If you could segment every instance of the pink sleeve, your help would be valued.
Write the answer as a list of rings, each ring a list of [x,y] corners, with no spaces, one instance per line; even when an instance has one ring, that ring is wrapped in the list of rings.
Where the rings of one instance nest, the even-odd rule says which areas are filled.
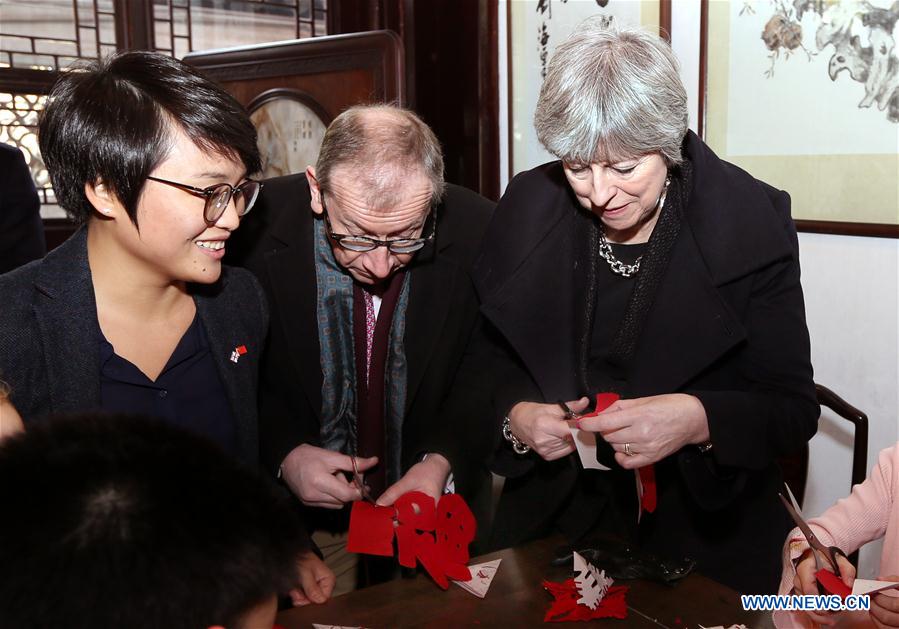
[[[864,482],[855,486],[849,496],[841,499],[820,516],[809,520],[809,525],[823,544],[837,546],[848,555],[866,543],[882,537],[886,530],[892,508],[893,495],[892,490],[893,470],[897,463],[899,452],[897,444],[880,452],[878,461]],[[793,529],[788,536],[783,549],[783,570],[779,593],[788,594],[792,592],[795,570],[794,561],[809,547],[799,529]],[[809,620],[803,614],[775,614],[775,623],[777,627],[808,626],[802,622]]]

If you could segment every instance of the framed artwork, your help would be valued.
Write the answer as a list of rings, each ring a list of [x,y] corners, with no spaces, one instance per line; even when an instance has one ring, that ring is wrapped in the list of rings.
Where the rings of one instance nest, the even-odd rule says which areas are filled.
[[[671,0],[509,0],[507,4],[508,15],[509,87],[509,176],[554,159],[539,143],[533,125],[534,114],[547,63],[558,44],[565,39],[580,22],[593,15],[602,15],[605,19],[623,24],[640,25],[659,30],[666,38],[670,37],[671,21]]]
[[[358,33],[246,46],[188,54],[184,60],[197,67],[208,77],[217,81],[247,108],[257,129],[259,146],[262,154],[264,178],[300,172],[317,160],[319,147],[327,125],[342,111],[356,104],[376,102],[394,102],[402,106],[405,100],[403,44],[398,35],[389,30]]]
[[[282,88],[276,88],[262,93],[249,103],[247,108],[258,135],[258,144],[262,158],[262,178],[268,178],[302,172],[308,165],[317,163],[320,146],[330,118],[320,105],[308,95],[297,90]]]
[[[703,0],[703,60],[704,92],[700,98],[703,138],[718,155],[791,195],[793,216],[800,231],[872,236],[899,237],[899,49],[895,45],[899,15],[892,0]]]

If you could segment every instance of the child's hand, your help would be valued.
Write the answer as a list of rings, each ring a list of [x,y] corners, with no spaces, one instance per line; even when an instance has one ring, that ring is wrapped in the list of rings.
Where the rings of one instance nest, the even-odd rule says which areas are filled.
[[[794,593],[802,595],[819,595],[817,580],[815,576],[816,570],[816,565],[812,549],[808,548],[800,558],[796,566],[796,575],[794,579]],[[843,583],[851,588],[856,576],[856,570],[844,556],[838,554],[837,561]],[[815,622],[825,625],[834,625],[840,612],[816,612],[806,611],[805,613]],[[824,559],[823,564],[827,565],[828,561]]]

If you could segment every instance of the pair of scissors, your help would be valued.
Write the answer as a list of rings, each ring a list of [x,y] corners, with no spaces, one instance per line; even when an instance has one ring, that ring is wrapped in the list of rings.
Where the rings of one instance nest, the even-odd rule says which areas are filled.
[[[563,419],[567,420],[576,419],[581,416],[576,413],[563,401],[559,400],[557,403],[564,413]]]
[[[833,573],[838,577],[841,576],[839,567],[837,561],[838,556],[848,557],[839,547],[833,546],[825,546],[817,537],[812,530],[801,516],[801,511],[795,498],[788,485],[785,482],[784,486],[789,497],[789,501],[785,498],[783,494],[778,494],[780,498],[796,524],[805,537],[809,545],[813,550],[813,554],[816,566],[816,572],[828,566],[823,566],[819,557],[819,553],[826,557],[833,569]]]
[[[375,501],[372,496],[368,487],[364,482],[363,476],[359,473],[355,456],[351,456],[351,460],[353,469],[353,482],[359,489],[363,500],[375,505]]]

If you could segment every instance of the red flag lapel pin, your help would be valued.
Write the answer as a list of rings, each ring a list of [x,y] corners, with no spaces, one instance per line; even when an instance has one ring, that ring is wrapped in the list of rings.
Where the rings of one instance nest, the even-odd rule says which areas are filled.
[[[238,363],[240,356],[246,354],[248,350],[245,345],[240,345],[233,350],[230,356],[230,361],[234,363]]]

